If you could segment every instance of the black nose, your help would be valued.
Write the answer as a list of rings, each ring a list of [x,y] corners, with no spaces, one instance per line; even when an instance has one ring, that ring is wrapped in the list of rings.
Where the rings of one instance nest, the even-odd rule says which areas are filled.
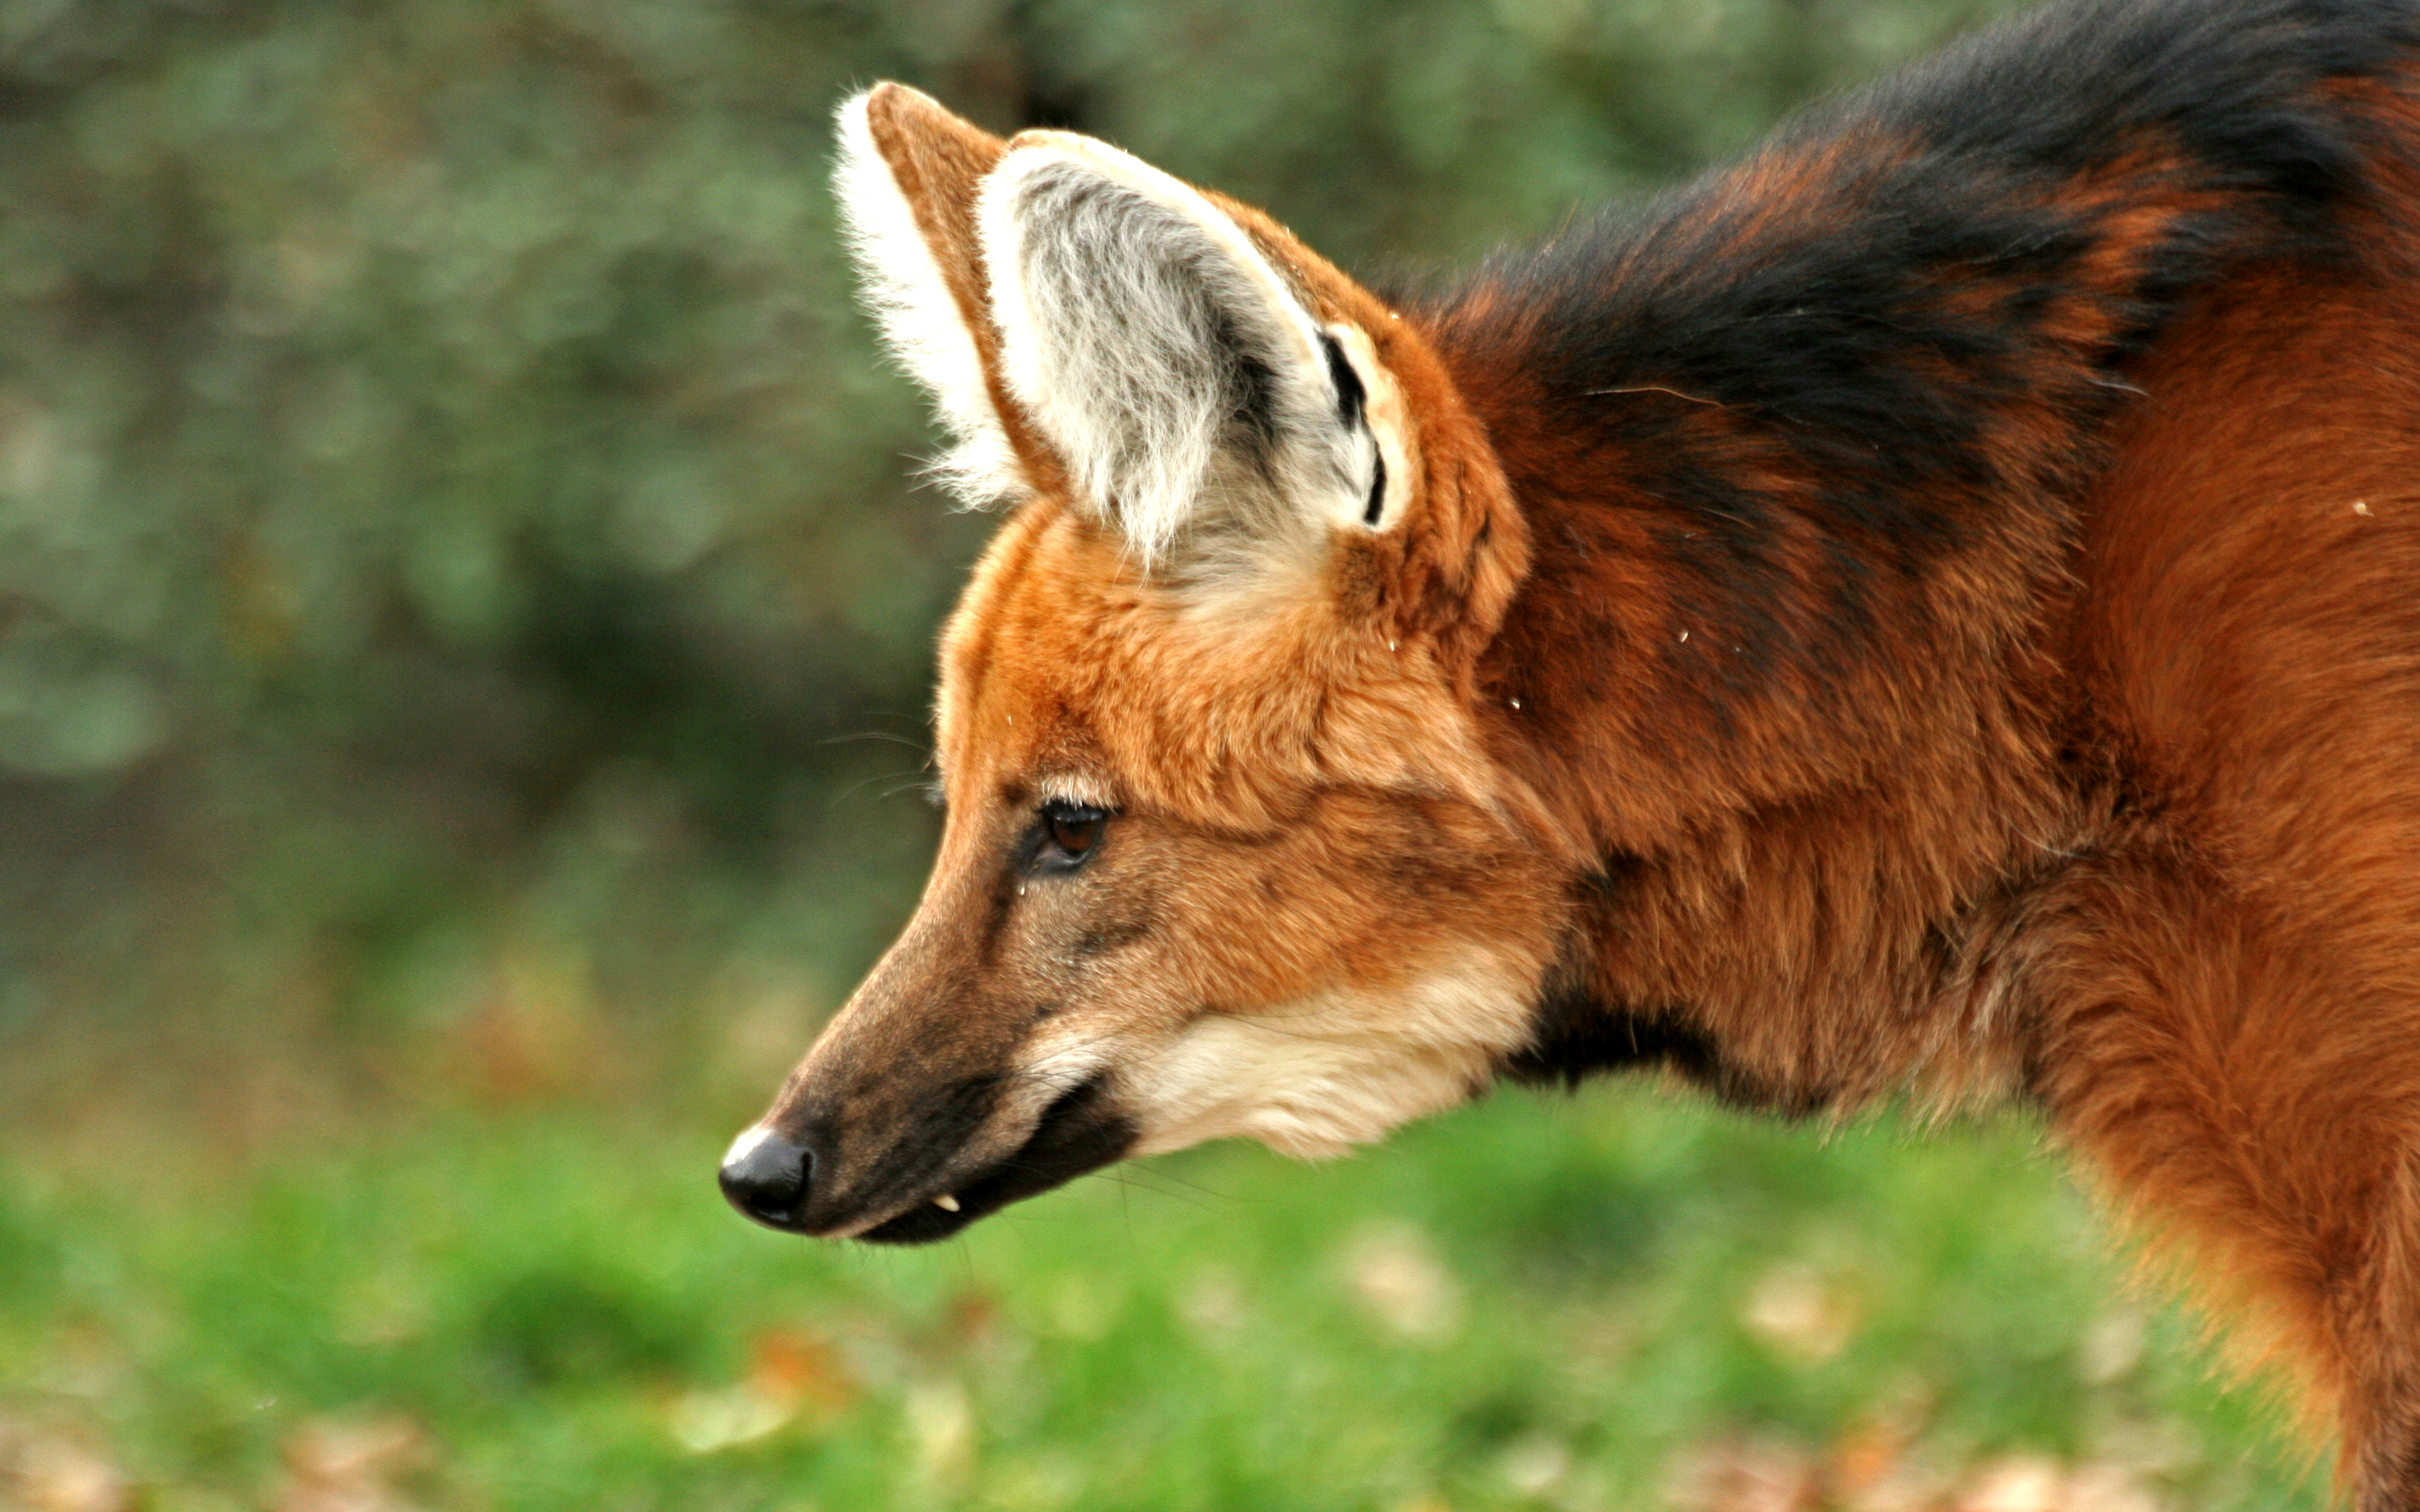
[[[789,1232],[802,1232],[796,1216],[807,1195],[813,1160],[807,1149],[787,1140],[768,1127],[760,1125],[743,1133],[729,1149],[720,1169],[720,1187],[728,1200],[745,1215],[768,1227]]]

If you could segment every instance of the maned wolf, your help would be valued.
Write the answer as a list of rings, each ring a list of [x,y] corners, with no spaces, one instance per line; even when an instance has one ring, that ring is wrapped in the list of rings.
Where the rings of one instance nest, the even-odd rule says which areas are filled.
[[[1305,1155],[1333,1151],[1488,1088],[1657,1062],[1743,1105],[1807,1115],[1908,1092],[1939,1103],[2025,1097],[2339,1427],[2345,1482],[2367,1512],[2420,1506],[2420,0],[2086,0],[2030,16],[1810,115],[1696,185],[1490,261],[1446,295],[1398,304],[1360,288],[1263,214],[1081,135],[1035,130],[1002,142],[893,84],[844,105],[838,189],[875,310],[956,439],[944,470],[968,497],[1010,506],[945,636],[938,724],[947,830],[919,912],[721,1170],[725,1191],[752,1218],[804,1234],[923,1242],[1106,1162],[1239,1134]]]

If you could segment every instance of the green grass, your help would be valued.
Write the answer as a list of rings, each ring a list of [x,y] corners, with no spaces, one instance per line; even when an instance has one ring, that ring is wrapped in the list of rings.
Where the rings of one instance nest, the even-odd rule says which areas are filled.
[[[242,1168],[134,1158],[102,1171],[17,1151],[0,1175],[0,1426],[75,1443],[116,1462],[154,1512],[312,1504],[297,1487],[354,1473],[328,1443],[349,1424],[394,1442],[361,1455],[363,1485],[418,1507],[602,1512],[622,1508],[1336,1509],[1665,1506],[1680,1465],[1745,1442],[1777,1463],[1887,1464],[1946,1490],[2008,1455],[2118,1468],[2151,1504],[2214,1511],[2319,1506],[2249,1398],[2220,1391],[2180,1319],[2153,1304],[2137,1350],[2130,1300],[2094,1217],[2020,1120],[1916,1140],[1884,1126],[1823,1134],[1728,1117],[1629,1087],[1562,1100],[1507,1094],[1340,1165],[1302,1168],[1244,1148],[1218,1148],[1075,1183],[930,1251],[893,1252],[787,1240],[742,1224],[712,1189],[722,1126],[577,1107],[366,1133]]]

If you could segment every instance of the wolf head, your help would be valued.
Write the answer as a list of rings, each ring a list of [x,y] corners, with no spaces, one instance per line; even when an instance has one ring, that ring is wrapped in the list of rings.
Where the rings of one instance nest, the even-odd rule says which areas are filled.
[[[930,393],[954,442],[939,471],[970,500],[1008,511],[948,627],[941,654],[938,759],[948,820],[935,870],[914,918],[725,1163],[725,1191],[761,1222],[814,1234],[917,1242],[1119,1157],[1244,1134],[1295,1155],[1325,1155],[1475,1095],[1526,1041],[1562,926],[1568,846],[1496,747],[1518,709],[1480,690],[1476,664],[1524,573],[1528,541],[1493,451],[1419,330],[1258,212],[1182,182],[1098,140],[1054,131],[995,139],[903,85],[882,85],[842,107],[838,190],[869,300],[896,359]]]

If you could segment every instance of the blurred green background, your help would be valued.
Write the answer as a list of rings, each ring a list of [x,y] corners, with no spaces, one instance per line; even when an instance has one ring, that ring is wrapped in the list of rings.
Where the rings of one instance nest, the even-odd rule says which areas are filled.
[[[711,1165],[910,906],[936,827],[920,788],[933,628],[988,525],[917,485],[929,425],[853,309],[825,182],[829,111],[854,84],[905,78],[988,126],[1072,125],[1268,208],[1352,271],[1399,285],[1733,151],[1796,101],[1873,73],[1984,18],[1977,0],[0,0],[0,1508],[397,1512],[406,1508],[1797,1508],[2102,1509],[2319,1505],[2245,1397],[2220,1395],[2180,1317],[2124,1287],[2105,1235],[2021,1119],[1916,1141],[1755,1124],[1628,1088],[1550,1101],[1510,1094],[1333,1168],[1216,1149],[1081,1182],[930,1253],[841,1252],[753,1231],[719,1207]]]

